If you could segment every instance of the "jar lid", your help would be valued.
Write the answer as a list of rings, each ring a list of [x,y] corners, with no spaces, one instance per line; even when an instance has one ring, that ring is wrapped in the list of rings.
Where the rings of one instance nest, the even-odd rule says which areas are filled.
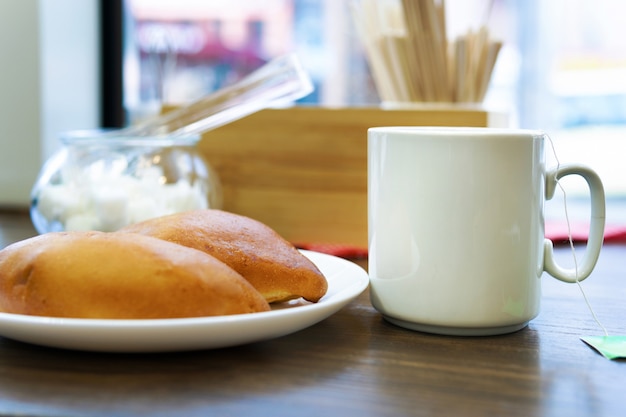
[[[105,143],[113,145],[138,146],[191,146],[196,144],[201,138],[201,134],[179,135],[174,136],[168,134],[158,135],[140,136],[124,134],[123,130],[102,128],[103,129],[88,129],[67,131],[60,134],[59,138],[62,143],[66,145],[83,145],[87,146],[100,145]],[[116,132],[120,133],[118,136]]]

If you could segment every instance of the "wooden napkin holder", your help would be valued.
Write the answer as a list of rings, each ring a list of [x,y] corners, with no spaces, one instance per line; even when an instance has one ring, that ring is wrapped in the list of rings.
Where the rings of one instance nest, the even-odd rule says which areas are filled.
[[[383,110],[379,108],[345,108],[291,107],[293,108],[264,110],[204,134],[198,145],[201,152],[218,173],[223,187],[223,210],[245,215],[264,222],[293,243],[336,244],[367,248],[367,128],[378,126],[446,126],[503,127],[505,123],[502,115],[476,109],[458,108],[427,108],[415,110]]]

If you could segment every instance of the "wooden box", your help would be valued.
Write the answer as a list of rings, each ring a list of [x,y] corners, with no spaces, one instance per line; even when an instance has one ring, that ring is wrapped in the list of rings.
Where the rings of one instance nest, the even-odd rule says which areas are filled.
[[[268,224],[292,243],[347,245],[362,248],[367,248],[367,128],[378,126],[424,125],[435,126],[503,126],[502,116],[481,110],[440,108],[413,110],[384,110],[377,108],[340,108],[294,107],[286,109],[272,109],[264,110],[205,134],[198,146],[217,172],[223,185],[224,199],[223,209],[251,217]]]

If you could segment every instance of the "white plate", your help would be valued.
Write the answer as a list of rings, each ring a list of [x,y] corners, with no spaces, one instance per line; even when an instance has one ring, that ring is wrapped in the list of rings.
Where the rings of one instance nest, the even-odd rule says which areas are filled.
[[[219,348],[244,344],[283,336],[303,329],[321,321],[338,311],[364,291],[368,284],[368,277],[365,270],[352,262],[332,256],[310,251],[301,251],[317,265],[328,281],[328,293],[317,303],[291,303],[268,312],[225,316],[173,319],[119,320],[99,319],[75,319],[21,315],[0,313],[0,336],[24,342],[52,347],[103,352],[161,352]]]

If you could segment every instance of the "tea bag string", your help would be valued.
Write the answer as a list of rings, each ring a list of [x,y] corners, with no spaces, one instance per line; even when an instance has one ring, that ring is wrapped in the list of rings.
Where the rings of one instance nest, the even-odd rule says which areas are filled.
[[[577,258],[572,236],[567,203],[567,194],[559,179],[556,176],[556,171],[555,174],[555,182],[563,194],[563,200],[565,217],[567,225],[568,241],[572,254],[576,279],[576,283],[591,314],[594,320],[602,330],[605,336],[609,336],[608,332],[604,325],[601,323],[591,305],[579,279]],[[556,152],[555,146],[551,138],[547,135],[557,166],[557,171],[560,166],[560,162]]]

